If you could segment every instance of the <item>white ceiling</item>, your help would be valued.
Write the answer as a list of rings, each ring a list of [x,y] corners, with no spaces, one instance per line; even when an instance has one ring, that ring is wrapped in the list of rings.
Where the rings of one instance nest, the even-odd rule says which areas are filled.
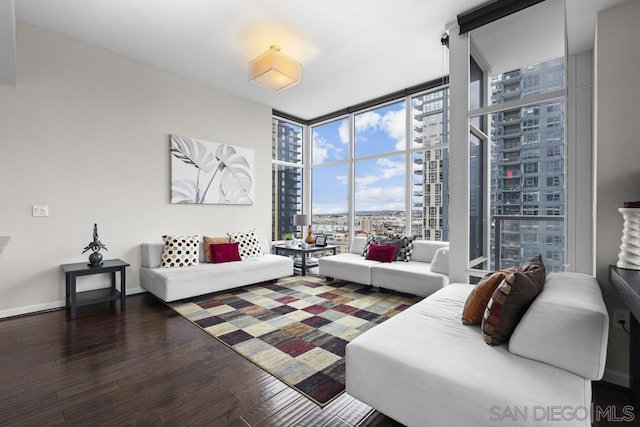
[[[15,0],[15,18],[57,33],[100,47],[263,104],[304,119],[309,119],[421,83],[440,78],[445,70],[440,37],[447,24],[455,21],[457,15],[486,2],[486,0],[379,0],[361,1],[329,0],[243,0]],[[250,60],[267,50],[271,44],[280,44],[283,53],[303,64],[303,75],[301,84],[282,92],[274,92],[248,81],[247,65]],[[567,28],[570,52],[578,52],[592,48],[596,12],[623,0],[566,0]],[[11,4],[14,0],[0,0],[0,6]],[[7,39],[6,31],[1,31],[0,41]]]

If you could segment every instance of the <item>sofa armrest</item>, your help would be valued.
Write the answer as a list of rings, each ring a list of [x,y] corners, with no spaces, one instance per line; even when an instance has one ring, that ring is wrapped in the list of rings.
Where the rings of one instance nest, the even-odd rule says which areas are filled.
[[[608,315],[598,282],[594,277],[576,273],[552,273],[547,278],[543,290],[534,301],[517,326],[510,340],[509,352],[556,366],[591,380],[600,380],[604,372],[606,357],[608,334]]]
[[[449,275],[449,247],[440,247],[436,252],[431,263],[430,268],[431,272]]]
[[[141,263],[142,267],[151,268],[155,268],[160,267],[163,249],[164,249],[164,243],[142,243],[142,256]]]

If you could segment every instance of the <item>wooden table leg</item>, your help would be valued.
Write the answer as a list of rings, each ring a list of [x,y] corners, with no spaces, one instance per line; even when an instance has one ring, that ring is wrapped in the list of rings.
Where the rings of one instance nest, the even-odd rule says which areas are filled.
[[[120,269],[121,275],[121,288],[120,292],[121,300],[121,311],[124,311],[126,308],[126,277],[125,268]]]

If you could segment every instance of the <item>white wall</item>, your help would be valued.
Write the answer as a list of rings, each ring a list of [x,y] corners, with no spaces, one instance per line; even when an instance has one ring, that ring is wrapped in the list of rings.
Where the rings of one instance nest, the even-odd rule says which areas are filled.
[[[640,65],[640,1],[630,1],[598,13],[595,49],[595,137],[596,163],[595,167],[596,207],[596,276],[600,282],[610,314],[614,308],[624,308],[624,305],[611,286],[608,277],[609,265],[616,264],[623,227],[622,215],[616,210],[626,201],[640,201],[640,133],[637,128],[640,117],[640,86],[638,80]],[[628,337],[622,330],[611,327],[607,360],[607,370],[612,376],[610,380],[620,379],[628,375]]]
[[[20,22],[17,27],[17,86],[0,86],[0,234],[13,236],[0,257],[0,317],[64,305],[64,278],[59,264],[85,261],[88,254],[81,255],[82,248],[91,240],[93,224],[98,222],[100,239],[109,247],[104,258],[121,258],[131,263],[128,273],[128,288],[139,288],[140,242],[161,241],[161,234],[195,233],[217,235],[256,227],[259,234],[270,235],[271,215],[271,112],[270,108],[176,76],[140,63]],[[169,137],[171,133],[217,142],[250,147],[255,150],[255,202],[253,206],[197,205],[173,205],[169,203],[170,170]],[[105,286],[107,277],[79,278],[81,289]],[[31,216],[31,205],[49,205],[51,216],[43,218]]]

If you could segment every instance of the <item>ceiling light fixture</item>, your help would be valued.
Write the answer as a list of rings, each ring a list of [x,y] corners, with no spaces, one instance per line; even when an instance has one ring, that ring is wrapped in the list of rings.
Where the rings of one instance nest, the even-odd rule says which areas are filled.
[[[301,65],[297,62],[284,54],[280,53],[280,46],[276,45],[271,45],[269,50],[249,62],[249,79],[254,82],[258,83],[271,89],[278,91],[292,87],[299,83],[301,76]]]

